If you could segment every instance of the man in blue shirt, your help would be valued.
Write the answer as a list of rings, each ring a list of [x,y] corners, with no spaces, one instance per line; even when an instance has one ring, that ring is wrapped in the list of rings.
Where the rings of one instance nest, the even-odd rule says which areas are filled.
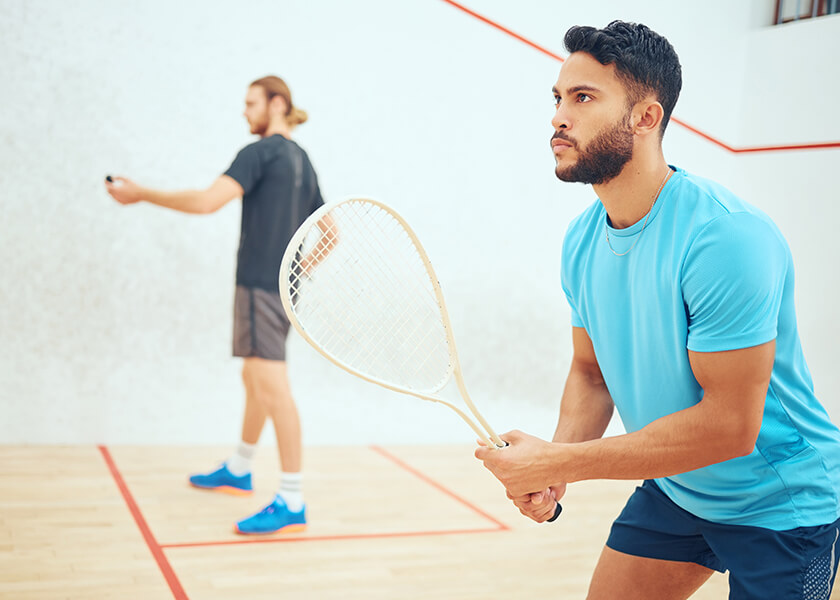
[[[840,552],[840,434],[817,399],[798,337],[794,305],[793,261],[787,244],[772,220],[718,184],[666,164],[660,142],[681,87],[681,66],[671,43],[643,25],[615,21],[603,29],[572,27],[564,39],[569,55],[556,82],[552,145],[558,179],[591,184],[599,199],[571,223],[563,245],[562,284],[571,307],[574,354],[554,438],[550,443],[516,431],[502,436],[511,446],[502,451],[480,448],[475,453],[502,482],[520,512],[539,522],[550,519],[567,483],[590,479],[644,479],[614,524],[592,580],[588,598],[687,598],[715,571],[730,571],[731,598],[829,598]],[[615,406],[628,433],[602,438]]]

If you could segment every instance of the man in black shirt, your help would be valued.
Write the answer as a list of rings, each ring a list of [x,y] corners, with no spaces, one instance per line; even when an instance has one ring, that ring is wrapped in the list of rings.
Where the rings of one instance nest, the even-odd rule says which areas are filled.
[[[243,495],[252,493],[251,463],[259,436],[268,417],[274,422],[282,472],[279,492],[264,509],[236,524],[238,533],[253,534],[303,530],[306,526],[305,509],[301,488],[301,438],[299,417],[288,383],[285,358],[285,342],[289,327],[278,293],[278,273],[282,257],[291,237],[303,221],[323,203],[315,172],[306,153],[291,139],[291,129],[307,120],[307,114],[293,105],[289,89],[279,77],[269,76],[253,82],[247,91],[244,114],[252,132],[261,138],[242,149],[226,172],[206,190],[167,192],[141,187],[125,177],[110,178],[106,183],[107,192],[123,205],[144,201],[183,212],[204,214],[214,212],[238,196],[243,198],[241,234],[237,261],[233,355],[244,358],[243,374],[246,396],[241,442],[232,456],[214,472],[190,476],[190,483],[196,487]]]

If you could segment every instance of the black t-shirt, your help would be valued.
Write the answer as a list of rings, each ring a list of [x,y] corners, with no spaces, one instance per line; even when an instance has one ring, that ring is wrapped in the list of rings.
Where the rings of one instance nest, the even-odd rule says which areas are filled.
[[[294,142],[280,135],[274,135],[262,139],[243,148],[225,173],[239,183],[244,190],[242,212],[241,235],[238,255],[236,285],[258,288],[277,293],[280,263],[289,241],[302,222],[323,203],[314,169],[306,153]]]

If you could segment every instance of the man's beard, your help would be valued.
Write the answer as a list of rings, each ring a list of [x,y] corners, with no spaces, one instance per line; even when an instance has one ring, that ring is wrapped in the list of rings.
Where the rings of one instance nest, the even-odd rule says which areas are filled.
[[[555,133],[553,137],[565,140],[573,144],[575,149],[578,153],[578,159],[574,164],[568,167],[556,166],[555,173],[558,179],[568,182],[578,182],[586,184],[601,184],[609,181],[617,176],[632,157],[633,153],[633,135],[629,122],[629,114],[614,126],[601,132],[583,149],[579,148],[578,143],[561,133]]]
[[[269,119],[267,114],[262,118],[251,125],[251,133],[256,135],[263,136],[266,132],[268,128],[269,123]]]

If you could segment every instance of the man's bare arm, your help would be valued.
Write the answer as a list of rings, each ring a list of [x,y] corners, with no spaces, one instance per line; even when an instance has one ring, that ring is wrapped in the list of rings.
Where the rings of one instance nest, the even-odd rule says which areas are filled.
[[[300,266],[302,274],[309,276],[317,264],[321,262],[333,249],[339,241],[339,232],[333,218],[328,213],[316,223],[321,232],[321,236],[316,244],[300,262]]]
[[[704,393],[703,399],[693,406],[658,419],[638,431],[623,435],[578,443],[548,443],[517,431],[502,436],[511,446],[495,455],[484,453],[479,456],[501,481],[512,495],[516,496],[543,489],[555,482],[571,482],[590,479],[648,479],[678,474],[748,454],[753,450],[760,430],[765,400],[775,355],[775,340],[759,346],[732,351],[707,353],[689,352],[692,370]]]
[[[130,204],[143,201],[182,212],[194,214],[208,214],[216,211],[233,199],[242,196],[244,190],[237,181],[226,175],[222,175],[215,180],[211,186],[203,190],[164,191],[143,187],[124,177],[114,177],[112,181],[106,183],[106,189],[113,198],[122,204]]]
[[[591,340],[584,328],[572,327],[572,338],[574,352],[569,374],[565,384],[557,426],[553,438],[553,442],[566,443],[580,442],[602,438],[613,414],[614,406],[601,372]],[[543,522],[556,517],[557,503],[565,492],[565,482],[556,481],[542,491],[515,496],[508,491],[508,496],[514,503],[522,514],[537,522]]]
[[[599,367],[591,340],[584,328],[572,327],[572,337],[574,353],[569,374],[567,378],[562,398],[559,419],[553,438],[554,442],[569,443],[586,441],[602,437],[612,417],[614,406]]]

